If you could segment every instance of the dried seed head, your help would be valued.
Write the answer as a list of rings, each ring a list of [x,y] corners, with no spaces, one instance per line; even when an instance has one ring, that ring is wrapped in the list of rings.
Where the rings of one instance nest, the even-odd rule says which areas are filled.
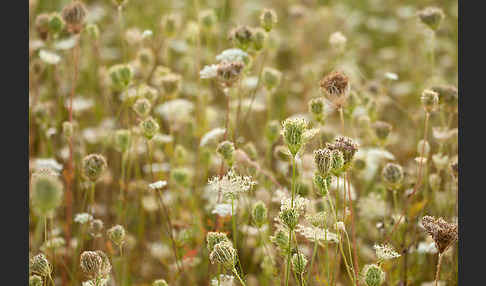
[[[374,264],[367,264],[369,265],[365,265],[362,271],[362,279],[364,283],[368,286],[379,286],[384,282],[385,278],[385,273],[378,265]]]
[[[222,83],[225,86],[229,87],[240,78],[244,67],[243,63],[239,61],[234,61],[236,62],[221,62],[221,63],[217,65],[217,68],[216,73],[218,78]]]
[[[31,183],[32,187],[32,204],[36,212],[41,215],[44,216],[50,215],[62,202],[63,190],[63,184],[58,178],[56,174],[50,171],[45,170],[41,170],[36,172],[32,175],[32,179]]]
[[[98,219],[92,219],[94,220],[90,220],[90,222],[88,231],[92,237],[99,237],[102,235],[103,227],[104,229],[104,224],[102,220]]]
[[[288,252],[288,241],[289,243],[288,231],[284,231],[283,229],[278,229],[275,234],[275,235],[270,238],[272,242],[276,244],[280,250],[281,251],[284,253]]]
[[[383,141],[387,139],[392,129],[392,125],[386,122],[380,121],[378,121],[373,124],[373,129],[378,139]]]
[[[43,282],[42,277],[41,277],[37,275],[31,275],[29,278],[29,286],[42,286],[43,284]]]
[[[383,169],[382,172],[382,177],[385,183],[391,188],[398,188],[403,180],[404,175],[403,174],[403,170],[401,166],[397,164],[391,163],[387,163]]]
[[[325,148],[323,149],[319,149],[314,151],[314,161],[321,176],[325,177],[331,172],[333,159],[332,156],[332,152],[329,148]]]
[[[265,31],[269,32],[271,31],[273,27],[278,21],[277,15],[273,9],[269,9],[265,8],[261,14],[260,17],[260,23],[261,27],[265,29]]]
[[[343,171],[348,170],[346,169],[350,167],[355,155],[358,150],[359,145],[355,143],[351,138],[343,136],[337,136],[333,144],[329,143],[326,143],[326,147],[332,150],[339,150],[342,152],[344,161]]]
[[[85,157],[82,162],[82,167],[83,175],[88,179],[93,182],[96,182],[101,176],[105,170],[107,166],[107,164],[106,160],[102,155],[98,154],[90,154]]]
[[[259,201],[255,203],[252,210],[252,218],[255,225],[259,228],[260,228],[266,223],[267,217],[267,209],[265,205],[262,201]]]
[[[344,104],[349,93],[350,88],[349,79],[344,73],[340,72],[334,71],[324,77],[320,82],[320,86],[321,90],[334,105],[339,108]]]
[[[207,248],[210,253],[214,250],[214,246],[219,243],[223,241],[229,241],[225,233],[217,232],[208,232],[206,236],[207,244]]]
[[[235,148],[233,142],[227,141],[222,141],[217,147],[216,152],[222,156],[222,157],[230,167],[233,165],[234,159],[234,154]]]
[[[151,108],[151,104],[149,100],[145,98],[140,98],[136,100],[133,106],[133,110],[135,111],[137,115],[143,118],[144,118],[149,115]]]
[[[126,236],[125,229],[120,225],[116,225],[109,229],[108,229],[107,233],[108,237],[112,242],[118,246],[120,246],[124,243],[125,239],[125,234]]]
[[[332,178],[330,175],[324,177],[317,172],[314,175],[313,180],[314,184],[316,187],[317,192],[322,196],[326,196],[328,193]]]
[[[86,276],[92,279],[98,278],[101,271],[103,261],[101,257],[99,256],[97,252],[93,251],[85,251],[81,254],[80,259],[80,265],[82,270]]]
[[[122,91],[124,90],[131,84],[133,76],[133,71],[131,66],[122,64],[118,64],[111,67],[110,67],[109,71],[109,75],[111,79],[112,86],[117,90]]]
[[[47,259],[44,254],[41,253],[31,258],[29,262],[29,269],[31,273],[39,275],[42,277],[50,277],[50,276],[52,272],[52,267]]]
[[[435,110],[438,105],[439,101],[438,93],[432,90],[428,89],[424,90],[421,97],[421,101],[424,108],[426,112],[431,112]]]
[[[431,216],[424,216],[422,219],[422,224],[427,233],[431,236],[435,243],[438,250],[441,254],[445,252],[458,238],[458,228],[457,224],[448,223],[444,219],[440,218],[436,218]]]
[[[434,30],[434,31],[438,29],[442,21],[445,16],[443,10],[437,7],[426,7],[426,8],[418,12],[418,16],[422,23],[423,23],[429,27],[430,29]]]
[[[280,130],[280,125],[278,121],[276,120],[272,120],[268,122],[266,126],[265,133],[267,140],[272,144],[278,139]]]
[[[35,21],[35,28],[40,38],[44,40],[47,39],[48,34],[49,30],[49,24],[50,16],[46,13],[40,13],[42,14],[38,14]]]
[[[232,243],[228,241],[223,241],[214,245],[213,251],[211,252],[209,257],[212,264],[216,263],[221,264],[225,267],[229,269],[233,269],[235,265],[236,261],[236,251],[232,245]]]
[[[431,88],[431,90],[437,93],[439,97],[439,102],[450,106],[454,106],[457,105],[458,101],[458,90],[455,86],[451,85],[438,85],[440,86],[435,86]]]
[[[293,254],[291,261],[293,270],[298,277],[304,273],[308,261],[304,254],[300,253],[297,253]]]
[[[149,117],[140,122],[140,127],[142,130],[144,137],[148,140],[152,139],[157,133],[159,130],[159,125],[156,120],[151,117]]]
[[[324,99],[320,97],[318,97],[310,100],[308,104],[308,108],[313,117],[317,122],[322,123],[324,118]]]
[[[87,14],[86,6],[80,1],[76,0],[69,4],[64,7],[61,13],[63,19],[66,23],[69,31],[76,34],[80,32],[85,19]]]
[[[230,32],[229,39],[232,40],[233,44],[237,47],[245,51],[247,50],[252,40],[253,33],[252,29],[247,26],[239,26],[235,28]]]
[[[168,283],[163,279],[159,279],[155,280],[152,284],[152,286],[168,286]]]
[[[126,129],[120,129],[115,132],[114,137],[114,145],[116,149],[120,152],[124,153],[125,152],[130,148],[131,142],[131,138],[132,138],[130,130]]]

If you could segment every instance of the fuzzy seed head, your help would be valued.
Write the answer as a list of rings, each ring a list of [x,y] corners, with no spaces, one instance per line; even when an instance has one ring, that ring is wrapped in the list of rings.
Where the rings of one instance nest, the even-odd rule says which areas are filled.
[[[400,165],[392,163],[387,163],[383,169],[382,172],[382,177],[385,183],[391,188],[395,188],[399,187],[403,180],[404,175],[402,167]]]
[[[32,175],[32,204],[36,212],[41,215],[44,216],[51,214],[62,202],[63,190],[63,185],[61,181],[51,172],[38,171]]]
[[[227,141],[222,141],[218,146],[216,150],[217,153],[221,155],[224,160],[226,161],[229,166],[232,166],[233,164],[234,159],[233,157],[235,149],[233,142]]]
[[[118,246],[122,245],[124,243],[126,232],[125,234],[125,229],[120,225],[116,225],[109,229],[108,229],[107,233],[108,237],[112,242]]]
[[[152,139],[157,133],[159,130],[159,125],[156,120],[151,117],[149,117],[140,122],[140,127],[143,133],[144,137],[148,140]]]
[[[82,163],[82,167],[83,175],[88,179],[93,182],[96,182],[101,176],[107,167],[107,163],[105,158],[102,155],[98,154],[90,154],[83,159]]]
[[[439,101],[441,104],[445,104],[449,106],[453,106],[457,105],[458,101],[458,90],[455,86],[451,85],[438,85],[440,86],[435,86],[431,88],[431,90],[437,93],[439,97]]]
[[[151,104],[149,100],[145,98],[140,98],[136,100],[133,106],[133,109],[137,115],[143,118],[144,118],[149,115],[149,114],[151,110]]]
[[[374,264],[368,264],[363,268],[362,275],[362,279],[364,283],[368,286],[379,286],[384,282],[385,278],[385,273],[378,265]]]
[[[421,22],[428,26],[431,29],[435,31],[439,28],[441,23],[445,16],[443,10],[437,7],[426,7],[426,8],[420,11],[419,10],[418,16]]]
[[[217,68],[216,73],[218,78],[222,83],[225,86],[229,87],[240,78],[244,67],[243,63],[239,61],[234,61],[236,62],[221,62],[221,63],[217,65]]]
[[[252,211],[252,218],[255,225],[259,228],[260,228],[266,223],[267,219],[267,213],[268,213],[267,209],[265,205],[262,201],[258,201],[258,202],[254,204]]]
[[[85,19],[87,14],[86,6],[80,1],[76,0],[69,4],[64,7],[61,13],[63,19],[67,25],[69,31],[76,34],[80,32]]]
[[[358,150],[358,144],[354,142],[351,138],[343,136],[337,136],[333,144],[327,143],[326,142],[326,147],[332,150],[339,150],[343,153],[344,162],[343,171],[347,170],[350,166],[355,155]]]
[[[323,149],[319,149],[314,151],[314,161],[318,171],[321,176],[325,177],[331,172],[333,160],[332,156],[332,152],[329,148],[325,148]]]
[[[337,149],[335,149],[331,151],[331,169],[333,174],[337,175],[341,173],[343,169],[345,162],[343,152]]]
[[[324,94],[332,103],[338,107],[341,107],[345,102],[349,92],[350,86],[348,77],[344,73],[340,72],[334,71],[324,77],[320,82],[320,86],[321,90]]]
[[[284,225],[288,227],[290,230],[294,230],[297,225],[299,221],[300,213],[294,208],[284,208],[280,210],[279,215],[280,220],[284,223]]]
[[[428,89],[427,89],[423,91],[421,98],[421,102],[426,112],[431,112],[435,110],[438,105],[439,101],[438,93],[432,90]]]
[[[102,265],[103,261],[101,257],[99,256],[97,252],[93,251],[85,251],[81,254],[80,259],[80,265],[82,270],[86,276],[92,279],[98,277],[101,270]]]
[[[235,266],[236,260],[236,251],[232,245],[232,243],[228,241],[223,241],[214,245],[213,251],[211,252],[209,257],[212,264],[218,263],[229,269],[231,269]]]
[[[52,271],[52,267],[48,260],[47,259],[44,254],[41,253],[31,258],[29,262],[29,268],[31,273],[36,274],[42,277],[48,277],[51,275]]]
[[[392,130],[392,125],[386,122],[381,121],[377,121],[372,126],[375,133],[375,134],[379,140],[384,141],[388,138],[389,135]]]

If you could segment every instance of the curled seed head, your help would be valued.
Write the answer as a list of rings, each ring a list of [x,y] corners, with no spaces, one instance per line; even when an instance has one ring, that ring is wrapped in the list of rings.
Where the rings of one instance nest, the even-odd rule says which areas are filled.
[[[93,251],[85,251],[81,254],[80,259],[80,265],[82,270],[86,276],[92,279],[99,277],[101,270],[103,261],[101,257],[99,256],[97,252]]]
[[[431,88],[431,90],[437,93],[439,97],[439,102],[445,104],[452,106],[453,106],[457,105],[458,101],[458,90],[455,86],[451,85],[438,85],[440,86],[435,86]]]
[[[85,157],[82,162],[82,167],[83,175],[90,180],[90,181],[95,182],[99,179],[105,170],[107,166],[107,164],[106,160],[102,155],[98,154],[90,154]]]
[[[449,223],[441,218],[437,218],[430,216],[424,216],[422,219],[422,224],[427,233],[431,236],[435,243],[439,253],[444,253],[458,238],[458,228],[457,224]]]
[[[341,72],[334,71],[324,77],[320,82],[320,86],[321,90],[328,98],[332,102],[338,107],[342,106],[345,102],[350,89],[349,80],[345,74]]]
[[[298,276],[302,275],[305,271],[306,266],[308,261],[304,254],[300,253],[297,253],[293,254],[291,261],[293,270]]]
[[[292,208],[284,208],[286,209],[282,209],[279,213],[279,217],[281,220],[289,229],[294,230],[298,223],[300,214],[299,213],[296,209]]]
[[[339,174],[342,172],[345,162],[343,152],[337,149],[335,149],[331,151],[331,169],[333,174]]]
[[[350,166],[359,147],[351,138],[343,136],[337,136],[333,144],[327,143],[326,142],[326,147],[332,150],[339,150],[342,152],[344,159],[344,170],[345,170]]]
[[[108,237],[112,242],[118,246],[122,245],[124,243],[125,239],[125,234],[126,236],[125,229],[120,225],[116,225],[109,229],[108,229],[107,233]]]
[[[263,202],[259,201],[254,204],[252,211],[252,218],[255,225],[259,228],[260,228],[266,223],[267,217],[267,208]]]
[[[211,252],[209,257],[212,264],[216,263],[221,264],[225,267],[229,269],[233,268],[236,262],[236,251],[232,245],[232,243],[228,241],[223,241],[214,245],[213,251]]]
[[[159,130],[159,125],[156,120],[151,117],[149,117],[140,122],[140,127],[146,139],[150,140],[151,139],[156,135]]]
[[[385,273],[378,265],[374,264],[368,264],[363,268],[362,273],[362,279],[364,283],[368,286],[379,286],[384,282],[385,278]]]
[[[332,152],[329,148],[326,148],[322,149],[318,149],[314,151],[314,161],[317,167],[317,169],[322,176],[325,177],[331,172],[332,166]]]
[[[403,170],[401,166],[397,164],[391,163],[387,163],[383,169],[382,172],[382,177],[386,184],[393,188],[395,188],[399,186],[403,180],[404,175],[403,174]]]
[[[240,77],[242,73],[244,66],[243,62],[238,61],[234,61],[236,62],[221,62],[217,67],[216,73],[218,77],[219,80],[226,86],[232,86],[234,82],[236,82]]]
[[[112,66],[109,70],[109,74],[113,88],[117,90],[124,90],[131,84],[133,77],[133,71],[131,67],[131,66],[123,64],[119,64]]]
[[[316,187],[317,192],[322,196],[326,196],[328,193],[332,178],[330,175],[326,176],[325,177],[320,174],[317,171],[314,175],[313,180],[314,184]]]
[[[39,276],[34,274],[29,277],[29,286],[42,286],[43,284],[43,282],[42,277]]]
[[[42,277],[48,277],[51,275],[52,271],[52,267],[47,259],[44,254],[40,253],[30,259],[29,264],[30,272],[34,274],[40,275]]]
[[[211,252],[214,250],[214,246],[219,243],[223,241],[229,241],[225,233],[217,232],[208,232],[206,236],[207,246],[208,251]]]
[[[292,155],[295,156],[298,152],[304,143],[304,138],[305,140],[304,134],[307,128],[308,123],[305,119],[301,118],[288,118],[283,122],[282,131],[284,141],[289,149]]]
[[[76,34],[80,32],[85,19],[87,14],[86,6],[80,1],[76,0],[69,4],[64,7],[61,13],[63,19],[66,23],[69,31]]]
[[[227,141],[222,141],[217,147],[216,152],[221,155],[224,160],[226,161],[229,166],[232,166],[234,159],[234,154],[235,148],[233,142]]]

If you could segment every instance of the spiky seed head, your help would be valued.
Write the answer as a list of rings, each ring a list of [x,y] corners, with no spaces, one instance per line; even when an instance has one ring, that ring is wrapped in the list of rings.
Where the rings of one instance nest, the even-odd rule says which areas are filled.
[[[181,79],[183,78],[179,75],[174,73],[170,73],[166,75],[159,78],[164,91],[167,96],[171,97],[175,95],[179,92],[181,84]]]
[[[435,86],[431,88],[431,90],[437,93],[439,97],[439,101],[441,104],[445,104],[451,106],[456,106],[458,102],[458,90],[455,86],[451,85],[438,85],[440,86]]]
[[[115,132],[114,137],[114,145],[116,149],[120,152],[124,153],[125,152],[130,148],[132,136],[130,130],[126,129],[120,129]]]
[[[305,271],[306,266],[308,261],[304,254],[300,253],[294,253],[291,260],[293,270],[296,274],[298,276],[302,275]]]
[[[330,173],[333,166],[332,165],[332,152],[329,148],[326,148],[322,149],[318,149],[314,151],[314,161],[318,171],[321,176],[325,177]]]
[[[149,140],[151,139],[156,135],[159,130],[159,125],[155,119],[151,117],[149,117],[140,122],[140,127],[142,131],[145,138]]]
[[[239,61],[234,61],[236,62],[221,62],[217,67],[216,73],[218,78],[224,86],[230,87],[235,82],[240,78],[244,67],[243,63]]]
[[[251,42],[253,34],[253,30],[247,26],[241,25],[231,30],[229,37],[229,38],[233,43],[235,46],[245,51],[247,50]]]
[[[266,223],[267,219],[267,208],[263,202],[259,201],[254,204],[252,211],[252,218],[255,225],[259,228],[260,228]]]
[[[101,271],[103,262],[103,260],[102,259],[96,251],[85,251],[81,254],[80,259],[80,265],[82,270],[86,276],[92,279],[98,278]]]
[[[108,238],[115,244],[118,246],[119,246],[123,244],[125,240],[125,235],[126,235],[124,227],[120,225],[116,225],[107,230],[107,232]]]
[[[62,125],[62,130],[64,137],[68,139],[72,137],[74,132],[74,128],[72,123],[68,121],[64,121]]]
[[[48,277],[51,275],[52,271],[52,267],[48,260],[47,259],[44,254],[41,253],[37,255],[32,257],[29,262],[29,269],[31,273],[39,275],[42,277]]]
[[[103,251],[99,250],[97,250],[96,253],[97,253],[100,258],[101,256],[102,263],[100,269],[99,275],[101,278],[105,278],[110,275],[111,269],[111,264],[108,255],[106,255]]]
[[[417,145],[417,150],[418,154],[420,154],[424,157],[428,157],[428,156],[430,152],[430,147],[431,149],[429,142],[422,139],[422,140],[419,141]]]
[[[147,99],[151,102],[154,103],[158,96],[159,95],[157,90],[156,89],[145,84],[141,84],[137,90],[138,95],[139,97],[143,97]]]
[[[235,265],[236,261],[236,251],[233,246],[231,242],[227,241],[223,241],[214,245],[213,251],[211,252],[209,257],[212,264],[218,263],[229,269],[233,269]]]
[[[308,122],[303,118],[288,118],[283,122],[282,129],[282,133],[284,141],[292,155],[295,156],[299,151],[304,144],[305,134],[304,134],[308,126]]]
[[[152,284],[152,286],[168,286],[168,283],[163,279],[159,279],[155,280]]]
[[[263,70],[262,75],[262,81],[267,90],[271,90],[275,88],[279,85],[281,80],[282,74],[281,72],[273,68],[267,67],[266,66]]]
[[[107,166],[107,164],[106,160],[102,155],[98,154],[90,154],[85,157],[82,162],[82,167],[83,175],[88,179],[93,182],[96,182],[101,176],[105,170]]]
[[[212,252],[214,250],[214,246],[219,243],[223,241],[229,241],[225,233],[219,232],[208,232],[206,236],[207,246],[208,252]]]
[[[59,13],[55,12],[50,15],[48,26],[49,30],[49,34],[50,33],[54,35],[57,35],[62,32],[65,26],[64,20],[63,19]]]
[[[399,187],[403,180],[404,175],[402,167],[400,165],[392,163],[387,163],[384,167],[382,171],[382,177],[385,183],[391,188],[395,188]]]
[[[280,250],[284,253],[288,252],[288,244],[289,240],[288,231],[287,232],[282,229],[278,229],[275,234],[275,235],[271,237],[271,241],[277,245]]]
[[[93,23],[94,24],[88,24],[86,27],[86,32],[91,39],[94,40],[98,40],[100,35],[100,33],[98,25]]]
[[[388,138],[389,135],[392,130],[392,125],[386,122],[382,121],[378,121],[373,124],[373,129],[375,133],[375,134],[379,140],[384,141]]]
[[[340,151],[342,150],[335,149],[331,151],[331,172],[336,175],[340,174],[342,171],[344,167],[345,163],[343,152]]]
[[[35,20],[35,28],[40,38],[44,40],[48,38],[47,37],[49,32],[49,24],[50,18],[49,14],[45,13],[40,13],[42,14],[38,14]]]
[[[215,25],[217,21],[217,17],[215,11],[212,9],[205,9],[207,10],[202,10],[199,14],[199,18],[200,22],[205,29],[210,29]]]
[[[133,78],[133,71],[131,66],[124,64],[118,64],[111,67],[110,66],[109,73],[109,77],[110,75],[112,85],[114,89],[121,91],[125,90],[131,83]]]
[[[374,264],[367,264],[369,265],[365,265],[362,271],[362,279],[364,283],[368,286],[379,286],[384,282],[385,278],[385,273],[378,265]]]
[[[314,98],[309,101],[308,106],[309,111],[317,122],[322,123],[322,122],[324,118],[324,102],[323,98],[319,97],[315,98]]]
[[[333,144],[327,143],[326,142],[326,147],[332,150],[340,150],[342,153],[344,158],[344,162],[343,171],[347,170],[351,165],[353,159],[359,147],[357,143],[354,142],[351,138],[343,136],[337,136]]]
[[[264,29],[257,27],[259,28],[254,28],[253,31],[251,42],[251,46],[253,50],[258,51],[262,50],[264,48],[266,40],[268,36]]]
[[[61,13],[63,19],[67,25],[69,32],[76,34],[80,32],[84,23],[85,17],[86,19],[87,11],[85,5],[81,1],[75,0],[64,7]]]
[[[260,24],[263,29],[265,29],[265,31],[269,32],[271,31],[273,27],[278,21],[277,15],[273,9],[269,9],[265,8],[262,12],[260,16]]]
[[[272,120],[268,122],[265,129],[265,134],[268,141],[272,144],[278,139],[280,130],[280,125],[278,121],[276,120]]]
[[[347,76],[342,72],[334,71],[324,77],[320,82],[320,88],[323,93],[332,103],[338,107],[340,107],[344,104],[349,93],[350,87],[349,80]]]
[[[143,118],[144,118],[149,115],[151,108],[151,104],[149,100],[145,98],[138,98],[133,105],[133,109],[137,115]]]
[[[29,277],[29,286],[42,286],[43,284],[43,282],[42,277],[39,276],[34,274]]]
[[[279,211],[279,217],[284,224],[285,225],[291,230],[294,230],[298,223],[300,214],[299,213],[296,209],[292,208],[285,208]]]
[[[319,173],[317,171],[314,175],[313,180],[314,184],[316,187],[316,191],[322,196],[326,196],[328,193],[332,178],[333,177],[329,175],[325,176],[323,176]]]
[[[279,145],[275,147],[274,151],[274,155],[277,159],[288,162],[291,160],[292,156],[288,148],[282,145]]]
[[[422,93],[421,98],[421,102],[423,106],[425,111],[430,113],[431,112],[435,110],[438,105],[439,101],[438,93],[434,91],[429,89],[425,89]]]
[[[228,165],[231,166],[233,165],[234,158],[233,154],[234,155],[235,148],[233,142],[227,141],[222,141],[217,147],[216,152],[221,155]]]
[[[437,218],[430,216],[424,216],[422,219],[422,224],[427,233],[432,237],[438,250],[441,254],[445,252],[458,238],[458,228],[457,224],[449,223],[441,218]]]
[[[437,7],[426,7],[426,8],[418,12],[418,16],[421,22],[428,26],[431,29],[435,31],[439,28],[441,23],[445,16],[443,10]]]
[[[62,202],[63,190],[63,184],[55,174],[48,172],[39,171],[33,174],[31,183],[32,185],[32,204],[35,211],[36,212],[41,215],[44,216],[50,215]]]

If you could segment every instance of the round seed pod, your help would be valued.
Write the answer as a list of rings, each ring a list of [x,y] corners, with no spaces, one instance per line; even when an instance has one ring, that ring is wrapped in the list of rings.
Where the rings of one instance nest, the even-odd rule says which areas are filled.
[[[265,205],[262,201],[259,201],[255,203],[252,210],[252,218],[255,225],[259,228],[260,228],[266,223],[267,217],[267,209]]]
[[[98,154],[90,154],[83,159],[82,163],[82,167],[83,175],[92,182],[96,182],[101,176],[105,170],[107,166],[106,160],[102,155]]]
[[[124,90],[131,84],[133,77],[133,71],[130,65],[117,64],[109,68],[109,74],[111,81],[112,87],[117,90],[120,91]]]
[[[109,229],[108,229],[107,233],[108,237],[115,245],[120,246],[124,243],[126,232],[125,234],[125,229],[120,225],[116,225]]]
[[[149,114],[151,110],[151,104],[149,100],[145,98],[138,98],[133,105],[133,109],[137,115],[143,118],[149,115]]]
[[[229,37],[232,41],[235,46],[245,51],[246,51],[251,43],[252,38],[253,34],[253,30],[247,26],[238,26],[231,31]]]
[[[29,286],[42,286],[43,284],[43,282],[42,277],[41,277],[37,275],[31,275],[29,278]]]
[[[36,172],[32,177],[32,204],[35,212],[43,216],[46,216],[52,213],[62,202],[63,191],[63,187],[62,182],[58,179],[56,175],[50,173],[46,173]]]
[[[140,123],[140,127],[143,133],[144,137],[148,140],[152,139],[157,133],[159,130],[159,125],[156,121],[156,120],[151,117],[148,117]]]
[[[363,268],[362,277],[363,282],[368,286],[379,286],[384,282],[385,278],[385,273],[378,265],[374,264],[368,264]]]
[[[132,136],[130,130],[126,129],[120,129],[115,132],[114,137],[114,145],[116,149],[120,152],[125,152],[130,148]]]
[[[215,245],[223,241],[229,241],[225,233],[217,232],[208,232],[206,236],[207,246],[208,251],[211,252],[213,251]]]
[[[388,186],[392,188],[396,188],[400,186],[400,185],[403,180],[404,175],[403,174],[403,170],[401,166],[397,164],[391,163],[387,163],[383,169],[382,172],[382,177],[384,181]]]
[[[44,254],[41,253],[31,258],[29,262],[29,268],[30,272],[41,276],[42,277],[48,277],[51,275],[52,271],[52,267],[47,259]]]
[[[68,29],[71,33],[78,34],[81,30],[84,23],[85,17],[86,19],[87,11],[85,5],[80,1],[77,0],[70,3],[64,7],[61,13],[62,17],[64,21],[67,25]]]
[[[427,89],[422,92],[421,98],[421,102],[423,106],[425,111],[429,113],[435,110],[438,105],[439,101],[438,93],[432,90],[428,89]]]
[[[284,121],[282,128],[283,130],[282,132],[284,140],[289,150],[294,158],[304,143],[304,134],[307,128],[308,123],[305,119],[301,118],[289,118]]]
[[[303,274],[305,271],[306,266],[308,261],[304,254],[300,253],[294,253],[291,260],[292,266],[293,271],[299,276]]]
[[[331,172],[333,160],[332,155],[332,151],[327,148],[323,148],[325,149],[318,149],[314,151],[314,161],[318,171],[320,172],[318,173],[324,177],[325,177]]]
[[[216,150],[217,153],[221,155],[224,160],[226,161],[229,166],[232,166],[233,162],[233,156],[235,149],[234,145],[232,142],[228,141],[222,141],[218,146]]]
[[[92,279],[99,277],[101,272],[103,260],[102,259],[98,254],[97,252],[93,251],[85,251],[81,254],[80,259],[80,265],[83,272],[86,276]]]

